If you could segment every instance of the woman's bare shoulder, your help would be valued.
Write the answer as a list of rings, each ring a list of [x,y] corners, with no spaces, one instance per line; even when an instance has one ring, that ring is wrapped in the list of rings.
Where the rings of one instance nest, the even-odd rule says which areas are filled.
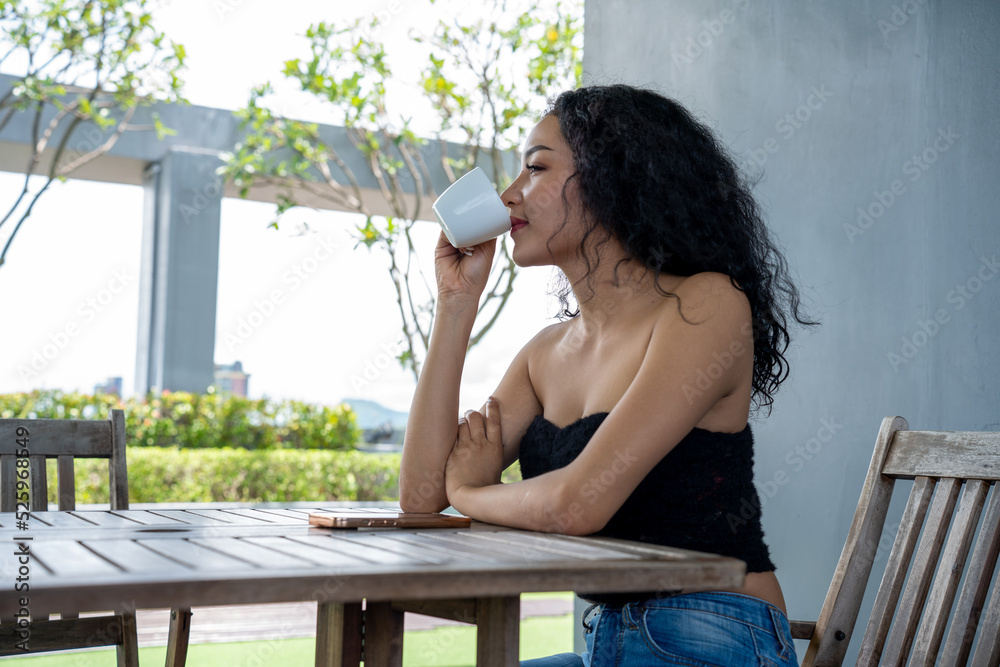
[[[538,332],[526,343],[522,347],[516,355],[511,364],[501,383],[501,390],[513,381],[520,384],[526,383],[534,389],[532,382],[532,367],[545,359],[547,354],[564,334],[568,322],[559,322],[545,327]]]
[[[536,333],[525,345],[522,349],[522,352],[526,351],[529,353],[543,353],[551,349],[568,334],[572,326],[572,320],[564,320],[546,326]]]
[[[702,272],[681,279],[672,290],[679,300],[679,309],[685,319],[692,322],[703,321],[721,316],[725,318],[742,321],[750,318],[751,310],[748,298],[730,276],[716,272]]]

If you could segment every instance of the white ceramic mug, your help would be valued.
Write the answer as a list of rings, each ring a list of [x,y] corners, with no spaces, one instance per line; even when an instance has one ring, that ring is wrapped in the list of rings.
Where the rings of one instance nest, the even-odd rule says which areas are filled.
[[[461,177],[444,191],[433,204],[433,210],[449,242],[456,248],[469,248],[499,236],[511,229],[510,215],[486,174],[478,166]]]

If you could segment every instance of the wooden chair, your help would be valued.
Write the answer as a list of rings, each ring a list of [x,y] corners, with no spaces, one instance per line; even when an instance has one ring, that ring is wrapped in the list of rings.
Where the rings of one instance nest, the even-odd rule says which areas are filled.
[[[75,511],[74,458],[105,458],[109,459],[110,509],[128,509],[128,493],[125,448],[125,419],[123,410],[111,409],[108,420],[16,419],[0,419],[0,511],[41,513],[48,510],[46,458],[57,459],[58,507],[59,511]],[[134,608],[120,610],[111,615],[80,618],[63,615],[57,620],[50,620],[46,611],[32,609],[29,653],[98,646],[116,646],[118,667],[138,667],[137,627]],[[15,645],[19,640],[17,623],[11,623],[12,618],[4,617],[0,623],[0,656],[26,654]],[[19,470],[29,472],[30,492],[23,496],[17,486]],[[27,458],[27,467],[20,467],[18,459]]]
[[[792,622],[792,634],[797,639],[811,639],[802,667],[842,665],[851,638],[879,544],[883,538],[887,510],[896,478],[915,480],[893,544],[860,649],[857,665],[951,665],[996,666],[1000,661],[1000,583],[996,584],[986,605],[986,598],[1000,549],[1000,488],[990,489],[1000,477],[1000,432],[909,432],[906,420],[889,416],[883,420],[855,516],[818,620],[814,623]],[[978,627],[975,654],[969,659]]]

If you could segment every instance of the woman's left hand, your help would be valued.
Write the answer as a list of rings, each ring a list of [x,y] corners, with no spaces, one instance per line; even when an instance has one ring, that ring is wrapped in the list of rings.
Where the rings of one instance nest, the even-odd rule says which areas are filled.
[[[500,483],[503,464],[503,450],[501,436],[501,420],[499,403],[491,396],[487,403],[485,416],[479,412],[470,410],[459,421],[457,441],[446,464],[445,473],[446,488],[449,501],[454,505],[456,492],[463,487],[472,487],[476,488]]]

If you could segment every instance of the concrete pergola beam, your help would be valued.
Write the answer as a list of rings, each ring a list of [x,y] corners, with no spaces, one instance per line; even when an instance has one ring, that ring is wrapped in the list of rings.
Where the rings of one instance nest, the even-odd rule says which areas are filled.
[[[72,172],[75,179],[142,186],[144,171],[149,164],[158,162],[173,149],[180,147],[219,154],[231,151],[244,135],[234,114],[230,110],[190,105],[158,103],[138,109],[130,125],[152,126],[155,112],[165,126],[176,132],[159,140],[152,131],[125,132],[110,151]],[[334,148],[353,172],[362,190],[362,201],[375,216],[393,213],[384,199],[362,153],[355,148],[345,127],[319,124],[319,133],[322,139]],[[30,139],[33,113],[16,113],[0,132],[0,171],[23,173],[31,155]],[[430,173],[430,192],[439,193],[451,184],[442,166],[442,144],[436,141],[428,141],[420,151]],[[85,153],[102,144],[112,134],[88,123],[77,129],[67,146],[67,151],[77,154]],[[247,194],[247,199],[275,204],[278,188],[270,186],[254,186]],[[303,204],[323,210],[347,210],[322,197],[314,197],[301,190],[298,194]],[[33,173],[46,174],[51,164],[52,147],[59,144],[65,127],[60,127],[48,142],[49,148]],[[0,75],[0,98],[18,81],[16,77]],[[421,220],[434,221],[430,205],[432,197],[424,202],[417,217]],[[408,173],[400,172],[401,184],[408,193],[414,193],[414,184]],[[450,142],[446,144],[449,155],[458,157],[465,147]],[[224,197],[239,197],[238,189],[230,184],[225,186]],[[42,128],[55,116],[55,110],[49,107],[43,117]],[[517,157],[512,154],[504,157],[509,169],[516,165]],[[334,175],[343,186],[348,183],[334,170]],[[491,165],[483,163],[482,168],[491,174]]]

